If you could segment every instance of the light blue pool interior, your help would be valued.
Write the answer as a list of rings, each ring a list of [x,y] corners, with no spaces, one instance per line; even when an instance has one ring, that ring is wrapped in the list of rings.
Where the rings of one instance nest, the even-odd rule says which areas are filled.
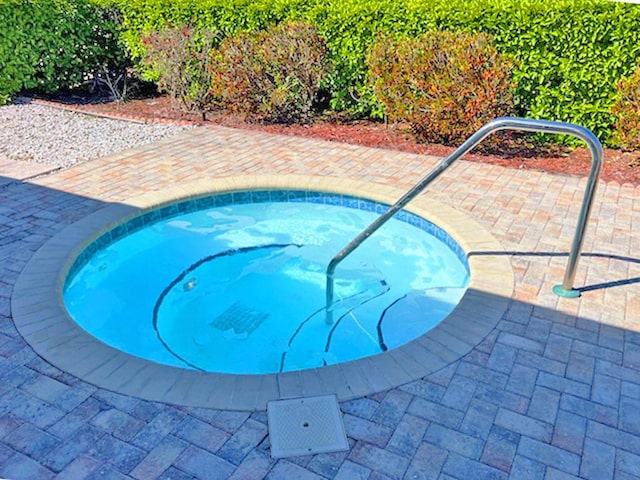
[[[424,219],[403,210],[338,266],[335,283],[334,324],[328,325],[325,320],[325,270],[330,259],[389,206],[348,196],[304,191],[263,190],[224,194],[191,200],[150,211],[102,235],[80,254],[69,271],[64,288],[64,301],[71,316],[81,327],[104,342],[127,353],[167,365],[219,373],[258,374],[313,368],[373,355],[401,345],[427,332],[445,318],[460,300],[470,279],[465,252],[446,232]]]

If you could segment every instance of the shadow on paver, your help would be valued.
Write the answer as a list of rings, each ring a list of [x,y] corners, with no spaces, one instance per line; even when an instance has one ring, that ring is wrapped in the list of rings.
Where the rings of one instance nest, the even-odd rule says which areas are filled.
[[[523,257],[561,257],[568,258],[570,253],[554,252],[536,252],[514,251],[505,251],[501,252],[491,251],[484,251],[480,252],[469,252],[467,256],[496,256]],[[582,293],[597,290],[633,284],[640,283],[640,277],[633,277],[629,278],[624,278],[583,286],[576,286],[575,289]],[[599,258],[618,261],[622,263],[627,263],[640,265],[640,258],[631,257],[605,253],[589,252],[582,252],[581,257],[590,258]]]

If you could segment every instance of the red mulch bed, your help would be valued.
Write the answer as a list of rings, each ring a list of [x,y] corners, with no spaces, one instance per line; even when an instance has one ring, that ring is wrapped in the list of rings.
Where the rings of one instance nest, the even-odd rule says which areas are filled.
[[[390,126],[370,121],[355,121],[341,122],[326,120],[318,121],[309,125],[272,125],[256,123],[248,123],[237,117],[214,112],[207,115],[207,121],[203,122],[199,115],[187,115],[173,108],[167,97],[133,100],[123,103],[108,102],[102,103],[89,103],[83,98],[72,96],[54,99],[54,103],[71,109],[97,114],[139,120],[149,122],[178,122],[188,124],[214,124],[281,134],[302,136],[366,146],[398,150],[421,154],[445,156],[455,148],[434,144],[417,143],[408,129],[400,126]],[[503,156],[471,154],[465,156],[464,160],[500,165],[510,168],[534,170],[558,174],[587,176],[591,163],[591,156],[586,148],[579,148],[571,152],[563,152],[556,150],[508,153]],[[600,178],[607,182],[613,181],[623,184],[640,185],[640,152],[624,152],[612,149],[605,149],[605,163]]]

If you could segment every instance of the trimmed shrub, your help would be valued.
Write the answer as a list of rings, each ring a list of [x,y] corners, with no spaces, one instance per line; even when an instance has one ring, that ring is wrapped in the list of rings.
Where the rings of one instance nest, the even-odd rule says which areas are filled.
[[[497,53],[490,43],[490,38],[482,34],[442,32],[430,32],[417,38],[404,38],[397,41],[387,38],[374,44],[368,57],[370,69],[370,79],[376,97],[383,105],[390,119],[408,122],[421,139],[448,145],[458,145],[490,119],[512,113],[514,84],[512,80],[513,61]]]
[[[624,149],[633,150],[640,150],[640,65],[629,78],[620,80],[617,86],[619,97],[613,106],[612,113],[616,116],[616,120],[613,137],[613,143]]]
[[[50,92],[66,88],[73,88],[91,82],[96,72],[113,71],[121,68],[127,57],[119,41],[117,9],[104,0],[102,7],[92,0],[5,0],[0,3],[0,98],[11,96],[23,90],[33,89],[44,92]]]
[[[196,35],[192,29],[187,27],[180,27],[153,33],[144,38],[146,52],[143,64],[151,67],[156,74],[158,87],[162,91],[167,92],[174,103],[183,110],[189,112],[199,112],[204,120],[212,99],[209,89],[212,82],[210,63],[215,36],[210,33]]]
[[[244,33],[225,40],[212,59],[213,78],[211,92],[223,108],[243,115],[248,118],[285,123],[311,120],[313,113],[313,106],[323,78],[329,71],[329,64],[326,59],[326,48],[324,40],[319,37],[314,27],[304,23],[290,23],[271,28],[265,32],[257,34]]]

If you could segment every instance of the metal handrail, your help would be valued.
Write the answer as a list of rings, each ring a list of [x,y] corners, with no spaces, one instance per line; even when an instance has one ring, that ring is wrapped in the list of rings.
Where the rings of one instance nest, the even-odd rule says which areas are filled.
[[[329,263],[326,272],[326,320],[329,324],[333,323],[333,313],[331,308],[334,302],[334,272],[339,263],[408,203],[419,194],[454,162],[477,145],[489,135],[500,130],[514,130],[555,134],[567,134],[580,138],[588,145],[592,158],[592,163],[567,266],[563,282],[552,289],[559,296],[574,298],[581,294],[578,290],[572,289],[579,256],[582,248],[586,226],[591,210],[603,159],[602,145],[592,132],[585,128],[574,124],[541,120],[507,117],[501,117],[486,123],[453,152],[445,158],[427,175],[408,191],[386,211],[343,248]]]

